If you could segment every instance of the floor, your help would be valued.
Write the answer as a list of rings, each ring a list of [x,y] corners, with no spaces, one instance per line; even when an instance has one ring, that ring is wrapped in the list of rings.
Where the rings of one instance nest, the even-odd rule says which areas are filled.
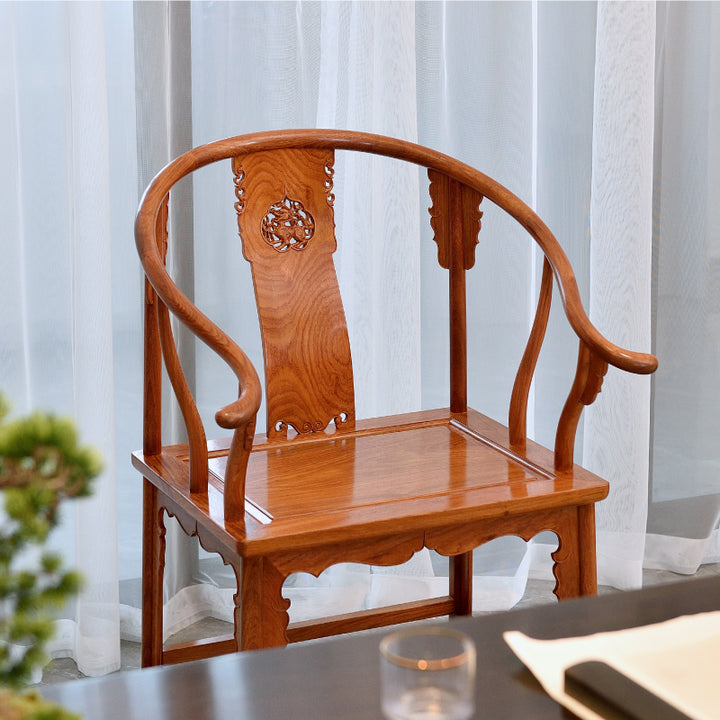
[[[186,629],[171,639],[175,641],[187,641],[224,634],[230,631],[230,624],[211,618],[207,618]],[[72,659],[59,659],[51,662],[43,671],[42,684],[56,683],[83,677]],[[529,580],[524,597],[516,607],[535,605],[553,601],[552,596],[553,581],[539,580]],[[140,644],[123,641],[121,647],[121,671],[140,668]],[[680,581],[688,577],[665,571],[645,570],[643,577],[644,586]],[[694,577],[720,575],[720,564],[703,565]],[[617,591],[601,585],[598,589],[599,594]]]

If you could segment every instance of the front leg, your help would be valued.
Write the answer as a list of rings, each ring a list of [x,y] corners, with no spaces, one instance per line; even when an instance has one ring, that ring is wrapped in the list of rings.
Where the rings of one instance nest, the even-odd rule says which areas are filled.
[[[288,610],[291,602],[282,596],[282,587],[286,576],[280,573],[268,558],[246,558],[242,560],[240,603],[238,608],[236,594],[235,626],[240,628],[240,649],[245,650],[283,646],[287,644],[286,630],[289,622]]]
[[[553,574],[556,580],[554,593],[559,600],[578,597],[581,593],[581,555],[580,536],[578,524],[578,508],[574,507],[564,508],[556,524],[552,529],[558,538],[558,547],[551,555],[554,562],[553,569]]]
[[[165,560],[165,535],[166,531],[163,519],[163,509],[160,504],[158,489],[145,478],[143,488],[143,532],[142,539],[143,549],[142,562],[143,566],[142,577],[142,642],[141,646],[142,668],[163,664],[163,580]]]
[[[597,595],[597,565],[596,542],[595,513],[595,504],[591,504],[578,507],[578,536],[580,571],[580,595]]]

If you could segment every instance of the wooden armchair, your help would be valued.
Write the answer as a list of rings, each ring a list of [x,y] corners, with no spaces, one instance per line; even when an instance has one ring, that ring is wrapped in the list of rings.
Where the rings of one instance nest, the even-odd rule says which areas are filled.
[[[472,549],[498,536],[513,534],[528,540],[545,529],[555,533],[560,543],[553,556],[558,598],[596,593],[594,505],[608,494],[607,482],[573,463],[574,437],[583,406],[593,403],[609,364],[633,373],[652,373],[658,364],[653,356],[620,349],[602,336],[585,316],[569,262],[550,231],[530,208],[492,179],[452,158],[414,144],[370,134],[343,131],[293,130],[247,135],[208,144],[184,154],[161,171],[145,192],[136,220],[136,242],[146,275],[145,324],[144,448],[132,458],[144,479],[143,588],[143,665],[177,662],[235,650],[279,646],[289,642],[435,616],[471,613]],[[376,419],[356,419],[350,344],[334,265],[333,166],[336,149],[384,155],[426,167],[430,181],[431,217],[440,264],[449,271],[450,407]],[[267,433],[254,435],[262,389],[256,372],[243,350],[183,295],[166,271],[168,199],[174,184],[200,167],[231,159],[243,253],[251,265],[264,351]],[[535,240],[545,257],[537,314],[510,399],[508,428],[467,407],[465,271],[473,266],[483,197],[513,216]],[[448,596],[290,625],[281,585],[290,574],[301,571],[317,574],[339,561],[396,566],[425,546],[451,558]],[[175,517],[185,531],[233,567],[237,580],[235,634],[212,642],[163,647],[162,594],[164,559],[164,513]],[[558,424],[554,452],[526,439],[526,408],[531,381],[548,319],[553,279],[558,283],[567,319],[580,340],[577,372]],[[228,363],[239,383],[239,396],[216,413],[216,422],[233,433],[227,442],[208,441],[181,369],[168,315],[172,313]],[[162,447],[160,393],[163,360],[187,426],[189,444]]]

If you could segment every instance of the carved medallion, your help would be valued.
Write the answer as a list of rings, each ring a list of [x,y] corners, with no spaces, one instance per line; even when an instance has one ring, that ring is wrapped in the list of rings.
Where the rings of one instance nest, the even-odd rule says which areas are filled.
[[[304,207],[300,201],[292,200],[285,196],[282,201],[275,203],[271,205],[261,223],[262,238],[278,252],[284,252],[290,249],[299,251],[304,249],[314,234],[315,224],[313,217]]]

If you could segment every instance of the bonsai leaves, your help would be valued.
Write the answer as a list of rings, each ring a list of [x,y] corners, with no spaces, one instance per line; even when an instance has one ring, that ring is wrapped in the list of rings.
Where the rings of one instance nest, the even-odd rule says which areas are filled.
[[[26,417],[7,422],[8,405],[0,394],[0,489],[4,498],[4,516],[0,516],[0,684],[13,688],[23,687],[31,677],[33,669],[45,663],[44,647],[53,634],[53,622],[48,612],[63,605],[66,600],[78,592],[82,580],[77,573],[64,570],[61,557],[57,553],[41,550],[34,567],[19,562],[21,555],[29,548],[42,546],[58,520],[58,506],[63,499],[90,495],[92,479],[100,473],[101,459],[92,449],[79,445],[74,423],[70,420],[36,412]]]

